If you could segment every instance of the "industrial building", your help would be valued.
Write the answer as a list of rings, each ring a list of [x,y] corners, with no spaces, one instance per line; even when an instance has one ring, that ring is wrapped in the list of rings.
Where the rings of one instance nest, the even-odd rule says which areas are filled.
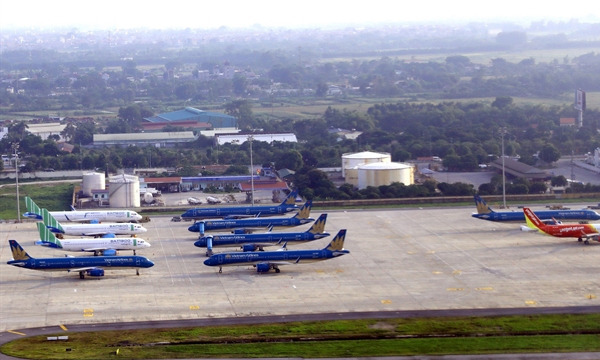
[[[348,153],[342,155],[342,175],[346,183],[353,185],[359,189],[363,189],[372,186],[376,186],[389,185],[395,182],[402,183],[406,185],[410,185],[414,184],[414,177],[415,167],[409,164],[391,162],[391,155],[388,153],[382,153],[366,151],[358,153]]]
[[[139,133],[107,134],[93,134],[93,147],[116,146],[126,147],[131,145],[134,146],[144,146],[167,147],[172,147],[177,144],[191,142],[197,140],[197,136],[191,131],[185,131],[181,132],[161,132]]]

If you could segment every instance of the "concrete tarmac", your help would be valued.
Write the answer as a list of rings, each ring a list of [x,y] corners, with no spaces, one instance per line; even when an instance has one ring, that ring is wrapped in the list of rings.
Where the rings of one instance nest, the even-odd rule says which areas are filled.
[[[32,257],[60,257],[66,254],[81,255],[32,245],[39,238],[35,223],[0,223],[0,331],[15,331],[26,328],[59,326],[63,324],[91,325],[103,323],[281,315],[383,311],[567,307],[598,306],[600,291],[600,247],[598,242],[585,246],[574,239],[557,239],[531,232],[521,232],[519,224],[499,224],[471,218],[474,207],[457,208],[427,208],[351,211],[328,211],[326,230],[333,235],[343,228],[348,230],[345,246],[351,253],[342,257],[316,263],[281,266],[281,273],[258,274],[253,267],[226,267],[220,275],[218,269],[203,265],[205,250],[193,246],[198,234],[188,232],[189,222],[170,222],[171,216],[152,216],[143,238],[153,244],[151,248],[137,252],[155,261],[155,267],[141,270],[137,277],[134,270],[107,270],[104,277],[79,279],[78,273],[33,271],[6,265],[11,256],[8,239],[16,239]],[[324,248],[332,236],[294,247],[300,248]],[[292,230],[307,230],[310,224]],[[321,212],[313,211],[312,215],[315,219]]]

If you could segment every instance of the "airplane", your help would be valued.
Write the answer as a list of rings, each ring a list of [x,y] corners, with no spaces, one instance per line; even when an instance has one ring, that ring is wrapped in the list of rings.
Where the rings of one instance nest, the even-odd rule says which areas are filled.
[[[331,234],[323,232],[328,214],[321,214],[319,218],[314,222],[310,229],[304,232],[272,233],[272,232],[253,234],[223,234],[203,236],[193,244],[197,247],[207,248],[206,256],[211,256],[213,247],[221,247],[240,246],[243,251],[254,251],[258,250],[263,251],[265,246],[272,246],[285,243],[301,243],[319,239],[329,236]]]
[[[308,200],[300,209],[299,212],[292,217],[280,218],[262,218],[258,217],[246,219],[235,219],[227,220],[223,219],[219,220],[204,220],[196,222],[187,229],[191,232],[198,232],[203,236],[205,231],[228,229],[234,229],[235,233],[249,233],[250,229],[263,228],[267,228],[271,225],[275,227],[290,227],[302,225],[314,221],[314,219],[309,217],[312,205],[312,201]]]
[[[475,195],[474,198],[477,209],[477,213],[473,213],[472,217],[480,219],[498,222],[525,222],[525,216],[523,211],[494,211],[489,206],[479,195]],[[535,213],[541,220],[549,220],[553,219],[560,220],[579,221],[600,220],[600,214],[590,209],[582,209],[580,210],[536,210]]]
[[[229,218],[239,216],[254,216],[258,215],[263,217],[283,214],[299,209],[295,202],[296,201],[297,191],[292,191],[281,204],[274,206],[227,206],[200,208],[193,208],[186,211],[180,217],[185,220],[200,220],[210,218]]]
[[[263,252],[242,252],[220,253],[211,256],[203,262],[208,266],[219,266],[219,273],[222,273],[222,267],[227,266],[242,266],[251,265],[256,267],[257,272],[262,273],[268,272],[270,269],[274,269],[276,273],[280,272],[279,266],[309,262],[313,262],[325,260],[347,254],[350,252],[343,248],[346,233],[346,229],[341,229],[327,247],[322,249],[304,250],[282,250]]]
[[[81,252],[93,252],[94,255],[115,256],[118,250],[133,250],[133,254],[136,255],[136,249],[151,247],[150,243],[140,238],[95,238],[63,239],[59,240],[42,222],[38,222],[37,225],[41,240],[35,244],[52,248],[61,249],[66,251]]]
[[[543,223],[530,208],[523,208],[523,212],[527,222],[528,226],[537,229],[544,234],[556,237],[567,237],[578,238],[579,242],[583,241],[587,245],[590,239],[597,241],[600,241],[600,224],[557,224],[551,225]]]
[[[49,212],[59,221],[66,222],[131,222],[142,220],[142,216],[136,212],[129,210],[76,210],[71,205],[72,211],[53,211]],[[28,218],[39,220],[42,220],[42,213],[40,208],[30,197],[26,196],[25,200],[27,211],[22,215]]]
[[[48,211],[47,209],[42,209],[42,215],[44,224],[54,233],[76,236],[103,236],[108,237],[116,235],[134,235],[147,232],[146,228],[139,224],[129,223],[90,223],[62,224],[55,219]]]
[[[131,256],[93,256],[71,257],[33,258],[26,252],[16,240],[9,240],[10,247],[12,252],[13,259],[8,261],[7,264],[28,269],[46,271],[58,271],[79,272],[80,279],[84,279],[86,274],[92,277],[104,277],[104,268],[121,269],[136,268],[136,274],[139,275],[139,268],[150,268],[155,264],[145,257],[133,255]]]

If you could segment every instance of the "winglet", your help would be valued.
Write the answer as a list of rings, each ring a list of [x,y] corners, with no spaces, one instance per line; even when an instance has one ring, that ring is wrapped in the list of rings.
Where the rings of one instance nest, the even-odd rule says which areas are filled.
[[[539,230],[541,232],[546,233],[545,229],[546,225],[537,217],[533,211],[529,208],[524,207],[523,210],[528,227]]]
[[[308,219],[310,216],[310,212],[312,205],[312,200],[307,200],[304,205],[300,208],[299,212],[295,215],[293,216],[299,219]]]
[[[9,240],[9,244],[11,249],[12,255],[14,260],[26,260],[31,259],[33,258],[29,255],[27,253],[16,240]]]
[[[339,251],[344,250],[344,242],[346,234],[346,229],[341,229],[338,233],[332,240],[329,244],[325,249],[325,250],[334,251]]]
[[[474,195],[474,199],[478,214],[487,214],[492,213],[494,212],[485,201],[485,200],[480,197],[478,194]]]
[[[310,229],[307,232],[314,234],[320,234],[324,233],[324,229],[327,218],[327,214],[325,213],[320,215],[318,219],[314,222]]]
[[[59,231],[60,232],[64,233],[64,230],[59,222],[44,208],[43,210],[42,208],[42,215],[44,224]]]

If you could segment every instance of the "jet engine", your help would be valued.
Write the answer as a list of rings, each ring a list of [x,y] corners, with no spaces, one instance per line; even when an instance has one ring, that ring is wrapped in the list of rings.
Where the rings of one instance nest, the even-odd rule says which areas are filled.
[[[114,249],[107,249],[103,251],[103,255],[106,256],[115,256],[117,255],[117,251]]]
[[[242,247],[242,251],[245,252],[251,252],[256,251],[259,247],[257,245],[253,244],[244,244]]]
[[[87,274],[90,276],[95,277],[100,277],[104,276],[104,270],[102,269],[92,269],[88,271],[87,270]]]
[[[261,273],[268,272],[270,269],[270,265],[266,263],[260,263],[256,265],[256,268],[257,272]]]

